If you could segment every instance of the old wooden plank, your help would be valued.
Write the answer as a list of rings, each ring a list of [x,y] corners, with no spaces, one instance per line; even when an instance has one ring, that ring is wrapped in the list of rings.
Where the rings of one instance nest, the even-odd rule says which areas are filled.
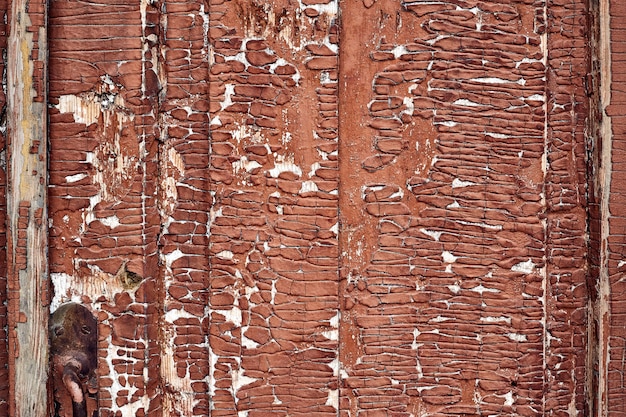
[[[7,64],[8,146],[8,193],[7,198],[8,222],[8,266],[10,415],[20,417],[46,415],[48,410],[47,399],[48,349],[47,325],[49,314],[47,244],[47,112],[46,93],[47,33],[46,24],[47,6],[45,0],[16,0],[12,2]]]

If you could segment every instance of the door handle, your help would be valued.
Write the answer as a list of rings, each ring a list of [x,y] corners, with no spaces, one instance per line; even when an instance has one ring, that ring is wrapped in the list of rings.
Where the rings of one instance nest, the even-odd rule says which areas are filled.
[[[77,303],[68,303],[62,305],[53,313],[49,322],[49,329],[50,351],[55,379],[60,378],[72,402],[72,417],[87,417],[87,410],[85,392],[88,381],[95,379],[97,364],[97,320],[87,308]]]

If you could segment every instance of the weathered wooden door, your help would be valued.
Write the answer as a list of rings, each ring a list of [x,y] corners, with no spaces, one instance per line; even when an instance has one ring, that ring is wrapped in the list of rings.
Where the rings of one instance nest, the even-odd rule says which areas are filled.
[[[1,217],[0,289],[7,308],[0,307],[0,375],[0,416],[72,415],[69,381],[79,384],[89,416],[288,416],[621,415],[623,393],[623,295],[622,148],[621,34],[624,8],[615,1],[471,0],[209,0],[96,0],[0,0],[0,50],[5,51],[0,134],[7,144],[0,160]],[[69,302],[83,305],[97,321],[97,379],[91,381],[79,370],[65,379],[50,368],[48,316]]]

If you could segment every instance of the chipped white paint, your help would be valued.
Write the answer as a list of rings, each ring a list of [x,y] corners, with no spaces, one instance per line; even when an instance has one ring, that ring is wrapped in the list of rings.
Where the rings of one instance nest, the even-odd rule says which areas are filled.
[[[545,57],[541,59],[537,59],[525,57],[523,59],[517,62],[516,63],[515,67],[516,69],[520,67],[520,65],[525,64],[530,64],[539,63],[546,64],[546,59]],[[543,41],[544,36],[542,34],[542,50],[546,50],[548,48],[543,47],[544,42]],[[546,41],[547,43],[547,38]]]
[[[518,342],[526,342],[527,340],[527,336],[522,334],[514,333],[508,333],[506,334],[505,334],[510,340]]]
[[[334,80],[331,79],[330,74],[328,71],[321,71],[320,76],[320,84],[325,84],[334,83]]]
[[[329,320],[329,324],[331,328],[331,330],[323,331],[322,334],[325,337],[329,340],[333,341],[337,341],[339,338],[339,326],[340,314],[341,313],[337,312],[338,313]]]
[[[70,301],[81,302],[81,296],[86,296],[93,300],[103,296],[108,300],[112,300],[116,294],[124,292],[134,295],[135,289],[126,289],[116,275],[109,274],[103,271],[95,265],[87,265],[91,272],[91,276],[87,279],[69,274],[65,273],[51,273],[50,278],[54,287],[54,294],[51,306],[51,311],[53,311],[61,304]],[[81,262],[78,258],[75,263]]]
[[[309,192],[315,192],[319,191],[317,184],[313,181],[305,181],[303,182],[302,183],[301,188],[299,191],[300,195],[301,194]]]
[[[232,165],[234,173],[236,174],[240,171],[244,171],[250,173],[255,170],[262,167],[260,163],[256,161],[250,161],[246,156],[242,156],[239,160],[233,162]]]
[[[399,59],[402,55],[408,54],[410,53],[407,49],[405,45],[399,45],[397,46],[396,46],[390,51],[394,56],[395,59]]]
[[[443,233],[444,232],[438,231],[429,230],[422,228],[418,230],[420,231],[420,232],[432,238],[436,241],[439,241],[440,238]]]
[[[471,222],[459,220],[455,220],[456,223],[469,226],[474,226],[488,229],[493,230],[500,230],[504,229],[502,225],[491,225],[486,223],[480,222]]]
[[[471,186],[476,185],[476,184],[470,181],[464,181],[458,178],[455,178],[452,183],[452,188],[462,188]]]
[[[242,312],[239,306],[236,297],[235,299],[235,304],[229,309],[226,310],[216,309],[210,311],[223,315],[225,321],[231,323],[237,327],[242,327]]]
[[[119,362],[128,364],[128,366],[138,366],[143,359],[133,358],[132,351],[121,349],[112,342],[112,335],[110,334],[106,337],[107,355],[105,360],[108,370],[106,374],[110,376],[113,384],[109,388],[112,397],[111,412],[122,417],[135,417],[140,409],[148,410],[149,401],[148,394],[138,395],[140,388],[126,378],[120,378],[122,375],[116,372],[114,362]],[[135,343],[147,346],[146,341],[140,337],[135,340]],[[124,397],[127,401],[124,405],[119,406],[116,400]],[[147,382],[144,374],[144,387]],[[134,401],[130,401],[133,397],[138,398]]]
[[[162,259],[166,260],[165,261],[165,264],[167,268],[171,269],[173,262],[185,256],[185,254],[179,249],[178,249],[166,254],[162,254]]]
[[[481,316],[480,321],[486,323],[494,323],[503,322],[509,324],[511,324],[512,319],[509,317],[500,316],[498,317],[492,316],[488,316],[486,317],[482,317]]]
[[[269,69],[271,73],[275,73],[276,68],[280,66],[290,66],[294,68],[295,72],[291,77],[298,86],[301,77],[300,73],[297,68],[282,58],[277,58],[277,59],[274,63],[270,64]],[[265,51],[269,53],[271,52],[273,54],[274,52],[270,50]]]
[[[470,291],[476,292],[482,295],[482,294],[486,292],[491,293],[497,293],[501,292],[500,290],[491,288],[484,287],[481,283],[480,285],[470,289]]]
[[[87,174],[83,173],[79,173],[77,174],[64,177],[67,183],[72,183],[77,182],[85,178],[87,178]]]
[[[243,326],[241,329],[241,346],[247,349],[256,349],[260,346],[259,343],[258,343],[253,340],[248,338],[245,334],[246,332],[249,328],[249,326]]]
[[[224,260],[232,260],[234,259],[234,255],[232,251],[224,250],[222,251],[221,251],[215,255],[218,258]]]
[[[542,102],[546,100],[545,95],[539,94],[535,94],[528,97],[522,97],[522,100],[527,101],[525,100],[536,101],[542,101]]]
[[[523,273],[527,275],[532,273],[535,269],[535,265],[533,261],[529,258],[528,260],[514,265],[511,269],[512,270],[510,271]]]
[[[454,256],[451,252],[447,251],[443,251],[441,255],[444,262],[449,264],[453,263],[457,261],[458,257]]]
[[[338,16],[339,10],[338,5],[338,1],[330,1],[325,4],[303,4],[302,0],[298,0],[300,10],[305,10],[306,8],[310,8],[316,10],[319,14],[323,14],[328,16],[328,18],[334,18]]]
[[[309,171],[308,176],[310,178],[311,178],[316,175],[316,171],[321,168],[321,166],[319,162],[316,162],[311,165],[310,173]]]
[[[284,132],[281,137],[281,142],[284,146],[285,145],[291,142],[292,138],[292,134],[289,132]]]
[[[165,321],[171,324],[173,324],[176,320],[181,319],[190,319],[197,318],[197,317],[190,313],[182,309],[168,309],[164,316]]]
[[[507,406],[512,406],[514,403],[513,393],[514,392],[510,391],[504,395],[504,400],[505,398],[504,405]],[[576,397],[574,396],[573,396],[574,398]]]
[[[275,304],[275,296],[277,295],[276,282],[275,280],[272,280],[271,291],[271,297],[270,304],[273,305]]]
[[[458,99],[452,104],[455,105],[469,107],[477,107],[482,106],[481,104],[471,101],[467,99]]]
[[[88,126],[97,122],[102,112],[102,105],[97,98],[95,94],[91,93],[85,97],[81,97],[73,95],[64,95],[59,97],[59,104],[56,106],[61,113],[72,113],[75,122],[87,125]]]
[[[293,173],[299,177],[302,175],[302,170],[296,165],[292,162],[287,161],[283,162],[276,162],[274,168],[268,171],[271,177],[276,178],[282,173],[289,172]]]
[[[520,78],[516,80],[512,80],[504,79],[496,77],[482,77],[478,78],[473,78],[469,81],[480,83],[489,84],[507,84],[514,83],[523,86],[526,84],[526,80],[524,78]]]
[[[220,108],[222,111],[224,110],[233,104],[232,98],[235,93],[234,92],[235,85],[233,84],[225,84],[224,100],[220,103]]]
[[[114,229],[120,225],[120,223],[119,218],[115,215],[114,215],[107,217],[103,218],[99,218],[96,220],[98,220],[104,225],[112,229]]]
[[[54,291],[53,293],[54,295],[50,305],[50,313],[53,313],[59,306],[65,302],[72,301],[77,301],[78,295],[72,293],[71,288],[71,284],[72,278],[69,274],[63,273],[50,273],[50,278]]]
[[[489,136],[496,139],[510,139],[518,136],[511,135],[507,134],[503,134],[494,132],[484,131],[483,134],[486,134],[484,135]]]
[[[337,410],[339,410],[339,391],[336,389],[332,390],[328,390],[328,397],[326,402],[325,405],[330,406],[336,409]]]
[[[450,285],[447,287],[452,293],[457,294],[460,292],[461,288],[459,284],[458,283],[454,283],[456,284]]]
[[[438,122],[433,122],[434,125],[441,125],[447,127],[453,127],[457,125],[457,123],[453,121],[440,121]]]
[[[241,358],[234,358],[237,365],[237,369],[231,369],[231,376],[232,380],[231,391],[236,404],[238,400],[237,394],[240,389],[245,386],[258,381],[258,378],[249,377],[245,375],[245,369],[241,368]]]

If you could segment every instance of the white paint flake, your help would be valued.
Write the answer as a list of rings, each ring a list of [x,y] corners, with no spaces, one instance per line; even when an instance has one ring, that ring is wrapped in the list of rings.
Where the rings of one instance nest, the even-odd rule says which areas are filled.
[[[339,408],[339,397],[338,390],[336,389],[334,390],[329,390],[328,395],[328,397],[325,405],[330,406],[336,409],[337,411]]]
[[[65,273],[50,273],[50,279],[52,283],[54,290],[54,296],[51,302],[50,307],[50,312],[52,313],[64,302],[69,301],[66,297],[70,294],[71,282],[73,281],[73,277]]]
[[[534,270],[536,265],[533,263],[531,259],[528,259],[528,261],[518,263],[511,268],[511,271],[515,272],[519,272],[523,273],[527,275],[532,273]]]
[[[235,174],[242,170],[249,173],[256,169],[263,167],[259,162],[255,161],[249,161],[246,156],[242,156],[239,160],[233,162],[232,164],[233,170]]]
[[[119,218],[115,215],[113,215],[108,217],[102,218],[98,218],[97,220],[101,222],[104,225],[112,229],[114,229],[120,225]]]
[[[234,305],[231,309],[227,310],[212,310],[215,312],[224,316],[226,322],[232,323],[237,327],[241,327],[242,323],[242,311],[238,305]]]
[[[488,229],[493,230],[502,230],[503,227],[500,225],[491,225],[486,223],[480,222],[470,222],[459,220],[454,221],[459,224],[470,226],[474,226]]]
[[[492,316],[488,316],[486,317],[482,317],[481,316],[480,321],[486,323],[494,323],[503,322],[509,324],[511,324],[511,320],[512,321],[510,317],[499,316],[499,317]]]
[[[65,179],[67,183],[72,183],[77,182],[87,177],[87,174],[81,173],[73,175],[67,176],[66,175]]]
[[[260,346],[258,343],[251,339],[250,339],[244,335],[249,328],[249,326],[243,326],[241,329],[241,342],[242,346],[248,349],[255,349],[259,347]]]
[[[481,104],[471,101],[467,99],[457,99],[453,104],[455,105],[469,107],[477,107],[481,106]]]
[[[452,293],[457,294],[460,292],[461,288],[458,284],[459,283],[454,283],[456,284],[450,285],[449,284],[448,288]]]
[[[224,260],[231,260],[234,258],[234,254],[232,251],[224,250],[214,255],[218,258]]]
[[[234,96],[234,89],[235,85],[233,84],[226,84],[225,86],[224,99],[220,104],[220,108],[223,112],[226,108],[233,104],[232,99],[233,94]]]
[[[481,284],[471,289],[470,290],[474,292],[480,293],[481,295],[486,292],[493,293],[497,293],[501,292],[501,291],[497,289],[487,288]]]
[[[522,334],[514,333],[507,333],[506,335],[510,340],[518,342],[526,342],[527,340],[527,336]]]
[[[303,182],[302,183],[301,188],[299,191],[300,194],[310,192],[315,192],[319,191],[319,190],[316,183],[312,181],[305,181]]]
[[[275,167],[268,171],[271,177],[276,178],[283,172],[291,172],[295,174],[299,177],[302,175],[302,170],[296,165],[292,162],[276,162]]]
[[[535,94],[528,97],[522,99],[524,100],[537,101],[545,101],[545,95],[537,94]]]
[[[450,264],[456,262],[458,258],[459,257],[454,256],[451,252],[447,251],[443,251],[441,256],[442,256],[443,261]]]
[[[524,78],[520,78],[517,80],[512,80],[504,79],[496,77],[479,77],[481,78],[476,78],[470,79],[470,81],[475,82],[487,84],[508,84],[513,83],[524,86],[526,84],[526,80]]]
[[[197,317],[182,309],[170,309],[165,313],[164,317],[166,322],[173,324],[176,320],[181,319],[191,319],[196,318],[197,320]]]
[[[429,230],[422,228],[418,230],[420,231],[420,232],[432,238],[436,241],[439,241],[440,238],[443,233],[444,232],[438,231]]]
[[[470,186],[476,185],[475,183],[468,181],[464,181],[458,178],[455,178],[452,183],[452,188],[462,188]]]
[[[245,375],[245,369],[242,369],[240,365],[237,370],[231,370],[232,382],[232,386],[233,396],[237,402],[237,392],[243,387],[257,381],[258,378],[249,377]]]
[[[167,254],[162,255],[162,257],[165,261],[166,265],[166,267],[171,269],[172,263],[186,255],[179,249],[177,249],[172,252]]]

